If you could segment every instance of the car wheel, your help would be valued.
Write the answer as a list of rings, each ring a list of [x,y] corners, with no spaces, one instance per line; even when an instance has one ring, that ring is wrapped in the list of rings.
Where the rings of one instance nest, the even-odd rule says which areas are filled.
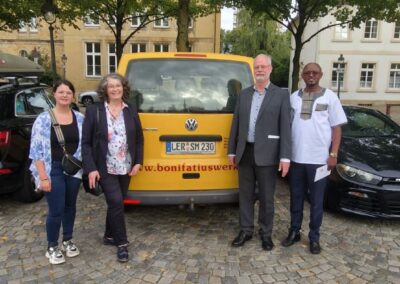
[[[37,201],[43,197],[44,193],[40,191],[38,192],[35,191],[35,184],[34,179],[29,168],[30,162],[27,162],[21,178],[23,182],[23,183],[19,190],[15,192],[14,197],[19,201],[28,203]]]
[[[93,99],[91,97],[85,96],[87,97],[82,98],[82,104],[86,107],[91,104],[93,104]]]

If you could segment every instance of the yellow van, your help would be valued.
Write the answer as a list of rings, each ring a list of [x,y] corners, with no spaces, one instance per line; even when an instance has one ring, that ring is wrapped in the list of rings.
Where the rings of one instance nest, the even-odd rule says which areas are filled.
[[[125,204],[141,204],[145,205],[166,204],[182,204],[227,203],[238,202],[238,183],[236,167],[228,163],[227,148],[230,128],[236,97],[240,89],[253,84],[252,65],[252,58],[232,55],[201,53],[136,53],[123,55],[117,71],[126,77],[132,89],[130,100],[138,109],[144,133],[144,164],[140,173],[131,180]]]

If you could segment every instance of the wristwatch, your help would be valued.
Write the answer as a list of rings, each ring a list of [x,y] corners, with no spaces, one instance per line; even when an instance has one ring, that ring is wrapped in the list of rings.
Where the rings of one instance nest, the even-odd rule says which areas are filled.
[[[329,155],[330,157],[337,158],[337,153],[331,152]]]

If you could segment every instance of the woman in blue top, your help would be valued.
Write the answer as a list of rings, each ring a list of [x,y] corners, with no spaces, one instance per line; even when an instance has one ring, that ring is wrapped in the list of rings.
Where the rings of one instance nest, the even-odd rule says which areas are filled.
[[[31,170],[38,188],[44,192],[48,205],[48,212],[46,224],[48,247],[46,252],[46,256],[51,264],[60,264],[65,262],[64,253],[69,257],[74,257],[79,255],[79,251],[72,239],[74,222],[76,213],[76,202],[82,174],[82,170],[73,176],[64,174],[61,163],[63,155],[63,150],[60,145],[54,130],[49,112],[43,112],[37,118],[33,124],[29,158],[32,159]],[[71,154],[81,161],[81,139],[82,127],[84,116],[80,113],[71,109],[70,106],[74,98],[75,89],[72,83],[66,80],[60,80],[55,83],[53,87],[53,94],[56,103],[53,111],[57,121],[60,125],[64,138],[67,152]],[[61,224],[63,228],[63,239],[61,247],[58,246],[58,242]]]

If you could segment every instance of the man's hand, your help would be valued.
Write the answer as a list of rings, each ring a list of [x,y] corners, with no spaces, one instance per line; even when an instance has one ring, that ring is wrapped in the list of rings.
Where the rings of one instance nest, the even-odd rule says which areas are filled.
[[[282,171],[281,176],[284,177],[286,176],[289,170],[290,164],[290,162],[286,162],[280,161],[278,171]]]
[[[327,161],[328,170],[332,170],[336,165],[337,163],[337,159],[336,157],[332,157],[330,156]]]
[[[235,156],[233,155],[228,155],[229,163],[233,165],[235,165]]]

